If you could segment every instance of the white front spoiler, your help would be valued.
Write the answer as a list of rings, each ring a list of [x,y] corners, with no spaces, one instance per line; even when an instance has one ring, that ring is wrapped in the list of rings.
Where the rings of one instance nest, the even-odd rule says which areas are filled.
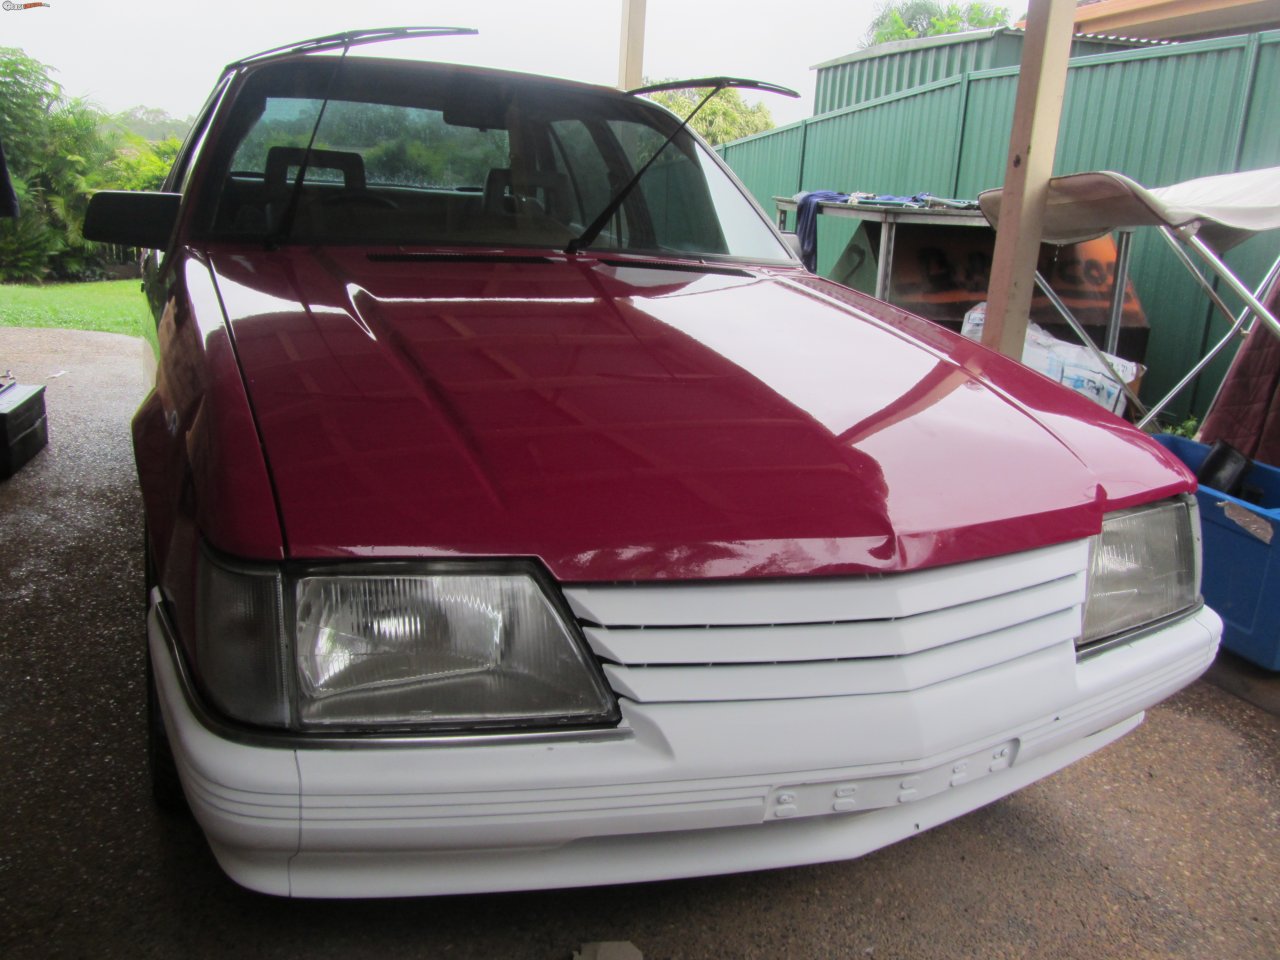
[[[160,702],[188,800],[222,867],[239,883],[262,892],[302,897],[377,897],[583,886],[716,874],[854,858],[996,800],[1108,744],[1141,723],[1143,710],[1194,680],[1213,660],[1222,628],[1216,613],[1206,610],[1081,662],[1069,651],[1044,651],[977,674],[908,693],[745,703],[623,704],[624,727],[603,736],[441,740],[324,747],[222,735],[202,721],[178,674],[163,618],[152,610],[149,632]],[[1062,702],[1063,670],[1074,671],[1071,702]],[[1030,716],[1040,682],[1048,695]],[[888,725],[866,723],[877,715],[899,719]]]

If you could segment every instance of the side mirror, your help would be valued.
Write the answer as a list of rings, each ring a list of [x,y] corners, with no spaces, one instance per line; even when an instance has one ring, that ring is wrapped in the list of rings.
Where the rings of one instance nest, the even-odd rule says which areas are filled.
[[[781,236],[798,261],[803,259],[802,247],[800,239],[796,233],[790,232],[782,232]]]
[[[83,227],[83,236],[93,241],[162,250],[167,247],[177,220],[182,195],[175,193],[131,191],[100,191],[92,197],[88,206]]]

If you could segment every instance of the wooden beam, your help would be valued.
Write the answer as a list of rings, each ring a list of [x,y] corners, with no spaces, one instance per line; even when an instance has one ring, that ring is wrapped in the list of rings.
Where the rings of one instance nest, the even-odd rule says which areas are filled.
[[[1049,179],[1052,173],[1076,7],[1073,0],[1031,0],[1021,61],[1000,214],[989,286],[982,343],[1020,360],[1028,322]]]
[[[1078,7],[1075,16],[1075,29],[1083,33],[1170,40],[1241,33],[1258,32],[1280,25],[1280,3],[1275,0],[1103,0]]]
[[[643,82],[643,57],[646,11],[646,0],[623,0],[621,40],[619,58],[619,87],[624,90],[633,89],[641,86]]]

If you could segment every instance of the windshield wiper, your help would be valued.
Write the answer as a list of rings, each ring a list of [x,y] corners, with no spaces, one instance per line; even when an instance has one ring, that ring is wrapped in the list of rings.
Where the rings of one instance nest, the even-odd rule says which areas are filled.
[[[798,92],[775,84],[747,79],[727,77],[714,77],[698,79],[664,82],[630,90],[629,94],[638,96],[644,94],[669,90],[711,88],[709,92],[685,118],[624,186],[616,192],[603,210],[580,235],[572,239],[565,249],[565,254],[574,254],[591,245],[608,222],[616,213],[647,171],[681,132],[685,130],[694,117],[711,98],[724,89],[732,87],[777,93],[793,98],[801,96]]]
[[[628,94],[634,96],[646,95],[650,93],[681,89],[698,89],[713,87],[712,94],[722,89],[731,87],[758,90],[764,92],[776,93],[792,98],[799,98],[801,94],[789,88],[767,82],[741,78],[723,77],[711,77],[708,78],[666,81],[628,90]]]

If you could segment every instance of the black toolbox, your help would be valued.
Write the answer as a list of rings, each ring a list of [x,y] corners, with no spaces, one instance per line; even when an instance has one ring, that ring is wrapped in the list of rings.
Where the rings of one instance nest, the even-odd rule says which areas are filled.
[[[0,387],[0,479],[8,479],[47,444],[47,426],[44,401],[44,386],[31,386],[12,383]]]

